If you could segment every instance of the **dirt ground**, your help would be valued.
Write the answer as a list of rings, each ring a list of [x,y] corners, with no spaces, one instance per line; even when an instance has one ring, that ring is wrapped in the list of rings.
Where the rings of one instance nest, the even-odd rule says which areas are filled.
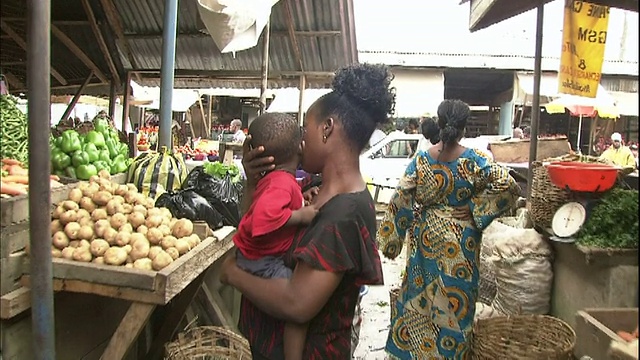
[[[385,258],[380,254],[383,269],[385,286],[370,286],[369,291],[363,298],[361,303],[363,320],[360,333],[360,340],[354,355],[354,359],[359,360],[383,360],[385,356],[384,348],[387,338],[390,322],[389,289],[399,286],[401,273],[405,266],[405,255],[404,251],[399,257],[394,260],[390,260]]]

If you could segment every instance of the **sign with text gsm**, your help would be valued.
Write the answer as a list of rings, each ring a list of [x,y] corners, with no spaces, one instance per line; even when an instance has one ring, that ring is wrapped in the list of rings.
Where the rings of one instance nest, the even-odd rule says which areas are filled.
[[[609,17],[609,7],[578,0],[565,0],[563,32],[563,39],[558,80],[559,84],[559,93],[575,95],[592,98],[596,97],[601,74],[606,42]]]

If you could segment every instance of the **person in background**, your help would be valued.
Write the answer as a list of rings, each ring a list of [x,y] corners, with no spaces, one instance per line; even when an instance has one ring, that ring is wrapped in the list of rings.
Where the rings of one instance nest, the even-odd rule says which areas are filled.
[[[622,144],[622,137],[620,133],[615,132],[611,136],[612,145],[600,155],[600,158],[608,161],[616,165],[623,167],[636,167],[636,162],[633,154],[630,149]]]
[[[523,139],[524,137],[524,133],[522,129],[518,127],[517,127],[513,129],[512,139]]]
[[[480,248],[483,230],[495,219],[511,209],[521,190],[506,168],[495,163],[483,152],[460,145],[470,114],[469,106],[460,100],[445,100],[438,107],[439,142],[425,151],[419,151],[409,164],[390,202],[377,234],[378,246],[386,258],[394,259],[401,254],[404,242],[408,240],[407,263],[398,298],[391,305],[393,315],[386,345],[386,349],[391,359],[471,359],[472,332],[478,289]],[[430,141],[436,140],[429,134]]]
[[[230,126],[230,132],[234,133],[233,140],[231,140],[235,143],[243,143],[246,137],[246,135],[242,129],[242,121],[238,119],[235,119],[231,121]]]
[[[440,142],[440,129],[437,122],[437,119],[433,117],[427,117],[423,119],[421,125],[421,129],[423,137],[427,140],[433,145],[435,145]]]
[[[412,119],[409,120],[407,125],[405,128],[405,133],[410,134],[418,134],[418,132],[419,124],[417,120],[412,118]]]
[[[629,147],[632,153],[635,160],[636,168],[637,169],[639,169],[640,167],[638,156],[638,146],[637,144],[633,144]]]
[[[530,131],[531,131],[530,127],[526,126],[525,126],[521,128],[522,130],[522,135],[524,139],[529,139],[530,137]]]

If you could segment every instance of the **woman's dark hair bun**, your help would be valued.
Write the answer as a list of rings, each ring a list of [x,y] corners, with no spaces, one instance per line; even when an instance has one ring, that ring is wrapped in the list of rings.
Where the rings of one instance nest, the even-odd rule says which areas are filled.
[[[337,70],[332,83],[332,88],[336,95],[346,97],[348,101],[368,114],[376,124],[387,123],[394,112],[396,95],[395,88],[389,87],[393,79],[393,75],[387,66],[378,64],[354,64]]]
[[[467,104],[460,100],[445,100],[438,106],[438,124],[440,128],[440,139],[445,144],[452,144],[458,141],[463,136],[470,114],[470,109]]]

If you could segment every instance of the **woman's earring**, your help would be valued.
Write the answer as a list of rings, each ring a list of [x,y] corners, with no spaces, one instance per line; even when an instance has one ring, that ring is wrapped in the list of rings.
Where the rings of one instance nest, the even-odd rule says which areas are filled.
[[[327,135],[323,135],[323,143],[326,143],[327,141]]]

